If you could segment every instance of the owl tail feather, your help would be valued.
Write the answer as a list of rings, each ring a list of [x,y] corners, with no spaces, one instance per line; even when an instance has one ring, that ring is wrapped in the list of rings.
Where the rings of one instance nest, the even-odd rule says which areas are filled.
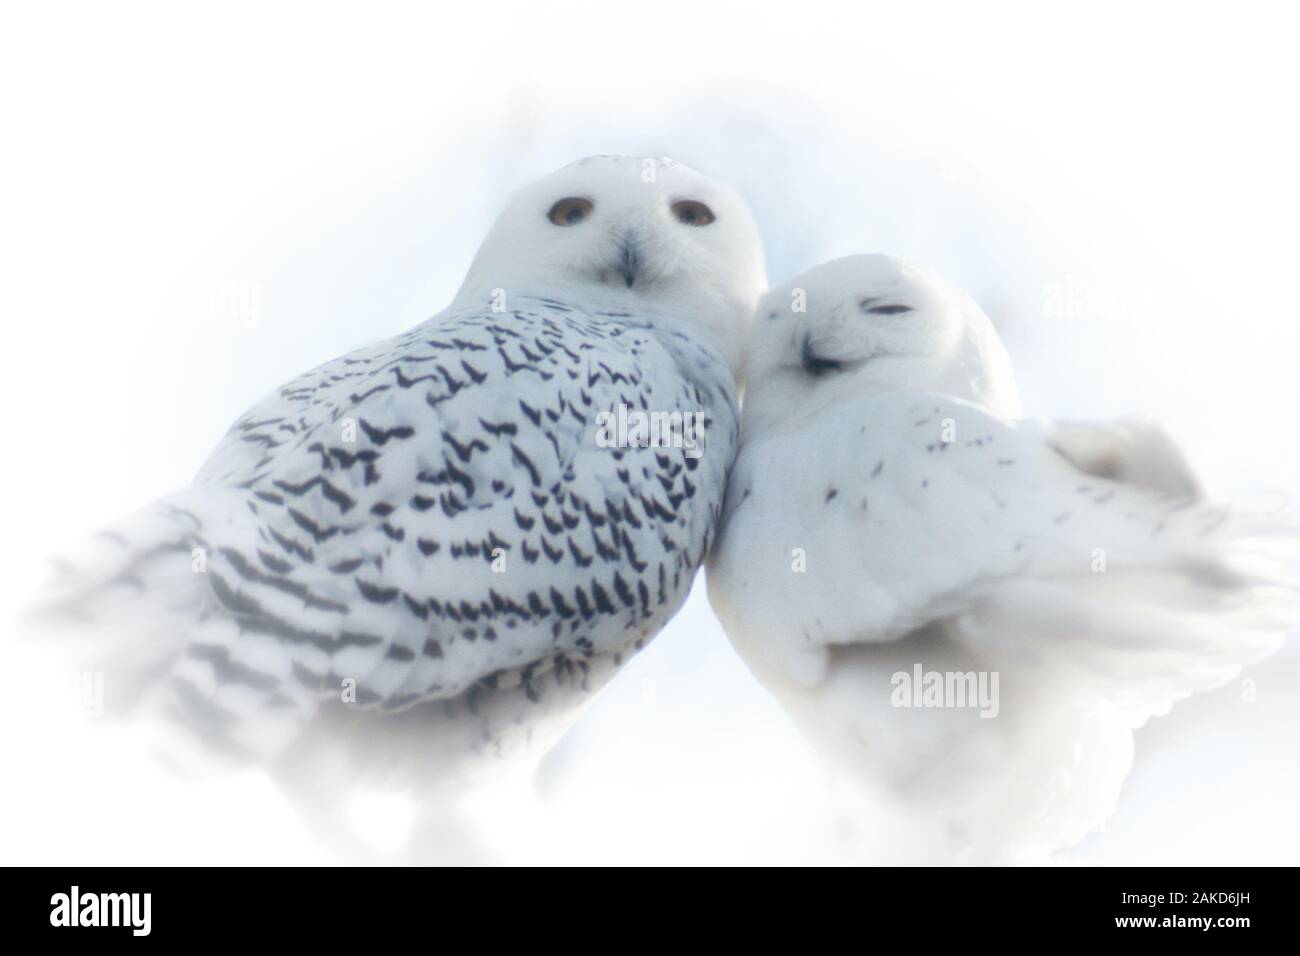
[[[220,564],[219,550],[232,542],[249,540],[251,513],[246,489],[219,485],[199,485],[168,497],[88,538],[77,551],[54,562],[53,574],[26,614],[20,633],[36,642],[58,670],[98,676],[104,717],[137,720],[147,728],[150,746],[173,768],[193,775],[257,761],[278,752],[292,740],[316,705],[314,696],[280,675],[265,674],[234,659],[236,645],[257,647],[256,622],[241,621],[223,604],[208,563]]]
[[[1164,559],[1092,573],[1024,578],[997,584],[974,607],[954,620],[954,636],[969,646],[996,650],[997,656],[1046,675],[1068,674],[1078,686],[1089,686],[1124,710],[1134,728],[1169,710],[1176,700],[1228,684],[1249,664],[1273,653],[1300,623],[1300,593],[1293,563],[1300,537],[1288,516],[1235,516],[1215,535],[1185,548],[1175,540]]]

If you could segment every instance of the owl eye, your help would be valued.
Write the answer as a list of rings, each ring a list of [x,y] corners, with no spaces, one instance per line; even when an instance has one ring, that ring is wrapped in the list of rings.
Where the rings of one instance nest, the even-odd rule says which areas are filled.
[[[880,315],[897,315],[907,313],[914,310],[909,306],[898,304],[890,304],[874,305],[878,300],[873,298],[863,299],[860,305],[861,310],[867,314]]]
[[[678,221],[686,225],[699,227],[708,225],[715,221],[715,216],[709,207],[703,203],[692,200],[682,200],[672,204],[671,209]]]
[[[549,220],[557,226],[571,226],[582,222],[590,216],[594,208],[592,202],[586,199],[575,197],[568,197],[558,201],[552,206],[547,215]]]

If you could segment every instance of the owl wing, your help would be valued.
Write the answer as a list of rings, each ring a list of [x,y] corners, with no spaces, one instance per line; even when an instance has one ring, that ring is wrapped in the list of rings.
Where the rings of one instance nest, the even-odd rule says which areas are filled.
[[[1164,429],[1156,423],[1140,419],[1126,419],[1112,422],[1042,421],[1021,423],[1026,430],[1041,429],[1044,440],[1079,470],[1087,474],[1172,494],[1198,496],[1202,494],[1201,484],[1183,453]]]
[[[1172,494],[1084,472],[1046,441],[1040,430],[997,418],[979,406],[943,397],[884,395],[845,405],[811,428],[746,447],[737,463],[724,526],[727,572],[717,589],[726,614],[752,617],[736,631],[764,636],[752,650],[803,684],[823,680],[836,646],[894,641],[939,621],[961,643],[993,659],[1031,661],[1044,667],[1078,667],[1132,700],[1135,721],[1167,708],[1171,700],[1230,679],[1242,664],[1274,648],[1294,615],[1294,595],[1283,588],[1282,561],[1297,529],[1278,517],[1237,514],[1188,494]],[[763,622],[746,608],[750,599],[772,614]],[[791,571],[792,552],[806,560],[804,571]],[[743,554],[760,556],[747,569]],[[762,529],[766,519],[782,530]]]
[[[116,590],[129,579],[129,608],[137,627],[155,632],[172,711],[226,749],[264,753],[282,748],[323,699],[341,698],[363,709],[395,712],[429,701],[456,701],[481,714],[496,698],[510,698],[501,722],[519,724],[529,711],[583,694],[650,638],[679,607],[708,546],[737,432],[730,375],[717,357],[685,339],[666,343],[628,317],[588,314],[559,303],[533,302],[507,313],[473,310],[444,314],[403,335],[334,360],[294,380],[238,420],[189,489],[123,526],[110,573],[65,589],[85,611],[88,593]],[[620,407],[697,414],[705,421],[700,447],[604,447],[597,416]]]

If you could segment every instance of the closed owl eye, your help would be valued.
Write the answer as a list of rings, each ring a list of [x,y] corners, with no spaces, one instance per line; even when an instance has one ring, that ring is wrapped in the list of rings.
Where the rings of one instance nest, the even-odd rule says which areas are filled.
[[[873,305],[876,299],[865,299],[860,303],[860,307],[866,314],[881,315],[895,315],[902,314],[913,311],[912,307],[899,304],[895,304]]]
[[[682,200],[672,204],[671,208],[674,215],[682,224],[699,227],[708,225],[715,221],[715,216],[710,208],[702,202],[691,200]]]
[[[552,206],[547,215],[549,220],[557,226],[570,226],[578,224],[590,216],[594,207],[592,202],[586,199],[577,197],[568,197],[559,200]]]

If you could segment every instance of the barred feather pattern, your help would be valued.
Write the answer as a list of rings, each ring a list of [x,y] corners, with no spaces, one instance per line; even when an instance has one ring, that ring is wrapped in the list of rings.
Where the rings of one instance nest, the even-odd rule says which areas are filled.
[[[735,385],[725,361],[698,340],[657,327],[651,316],[582,310],[552,299],[519,299],[506,313],[479,308],[453,309],[401,335],[341,357],[293,380],[239,419],[188,488],[103,539],[115,556],[97,560],[98,581],[75,573],[62,601],[85,617],[124,616],[155,672],[140,697],[158,698],[173,720],[224,753],[262,759],[285,749],[324,706],[420,718],[420,732],[474,748],[494,748],[541,717],[566,713],[587,697],[653,636],[682,604],[709,546],[738,436]],[[596,417],[621,405],[645,411],[703,413],[704,429],[698,452],[667,446],[600,447]],[[137,679],[118,684],[138,692],[141,654],[126,655]]]

